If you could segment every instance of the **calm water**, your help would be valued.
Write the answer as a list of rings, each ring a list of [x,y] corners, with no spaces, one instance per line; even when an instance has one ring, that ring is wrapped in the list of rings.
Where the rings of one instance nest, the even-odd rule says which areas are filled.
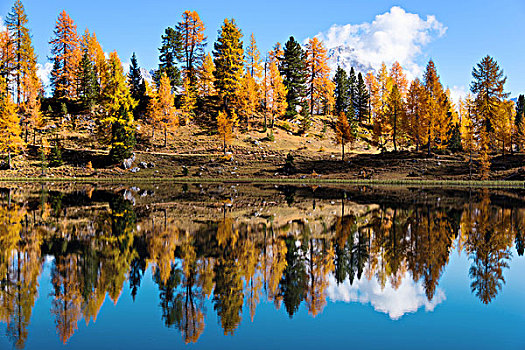
[[[186,347],[203,349],[378,348],[426,349],[431,348],[496,348],[525,349],[525,305],[525,191],[511,190],[333,187],[222,185],[143,185],[139,188],[127,186],[46,184],[42,185],[4,185],[0,189],[0,349],[178,349]]]

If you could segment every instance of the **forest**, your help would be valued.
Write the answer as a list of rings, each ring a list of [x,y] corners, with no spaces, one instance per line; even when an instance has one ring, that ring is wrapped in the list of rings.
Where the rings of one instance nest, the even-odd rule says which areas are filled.
[[[494,57],[483,56],[473,69],[469,95],[453,102],[450,92],[441,82],[436,63],[430,59],[422,77],[409,81],[400,64],[384,65],[377,71],[331,70],[325,44],[314,36],[302,44],[292,36],[283,44],[277,42],[269,53],[259,52],[254,33],[246,38],[234,19],[225,19],[210,50],[204,33],[205,25],[196,11],[185,11],[174,26],[161,33],[161,47],[150,51],[159,58],[158,68],[149,72],[141,67],[134,53],[127,74],[116,51],[106,54],[94,31],[87,29],[82,34],[65,10],[58,15],[53,36],[49,41],[49,58],[53,64],[50,87],[45,88],[37,75],[37,62],[28,18],[21,0],[16,0],[5,20],[5,30],[0,33],[0,150],[6,159],[1,166],[4,177],[89,176],[141,176],[206,176],[205,164],[218,162],[224,166],[208,177],[231,175],[249,177],[332,175],[338,177],[386,178],[391,177],[486,179],[522,179],[525,173],[521,168],[525,138],[524,116],[525,98],[510,99],[505,89],[506,76]],[[353,162],[370,164],[369,168],[350,174]],[[390,165],[399,170],[392,174],[382,170]],[[414,163],[422,163],[420,170]]]

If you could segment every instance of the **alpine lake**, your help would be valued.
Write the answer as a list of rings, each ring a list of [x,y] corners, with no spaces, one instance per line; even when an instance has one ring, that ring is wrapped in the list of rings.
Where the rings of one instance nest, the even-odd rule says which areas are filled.
[[[0,349],[309,349],[361,348],[370,349],[523,349],[525,345],[525,188],[496,189],[459,187],[304,185],[221,183],[206,184],[142,183],[135,185],[108,183],[6,183],[0,184]]]

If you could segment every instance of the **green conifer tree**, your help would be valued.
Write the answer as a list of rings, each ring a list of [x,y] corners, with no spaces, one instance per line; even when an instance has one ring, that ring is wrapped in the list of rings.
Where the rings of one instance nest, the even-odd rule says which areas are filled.
[[[335,113],[339,116],[342,112],[346,115],[348,108],[350,101],[351,103],[350,94],[348,76],[345,70],[338,65],[333,81],[335,85],[334,96],[335,94]]]
[[[155,72],[153,77],[158,86],[162,73],[166,73],[170,81],[172,88],[174,88],[181,85],[182,83],[180,71],[177,65],[177,59],[181,54],[182,46],[180,34],[172,28],[170,27],[165,29],[165,33],[162,37],[162,45],[159,49],[160,54],[159,59],[160,62],[159,69]]]
[[[283,83],[287,89],[287,101],[288,105],[286,113],[286,117],[290,118],[296,115],[298,106],[302,106],[302,114],[305,116],[308,111],[306,98],[307,92],[306,88],[305,53],[300,44],[299,44],[292,35],[286,43],[284,47],[284,52],[282,61],[280,65],[280,70],[283,77]]]
[[[355,98],[355,111],[358,121],[361,122],[365,120],[368,116],[369,112],[369,103],[370,95],[361,73],[359,73],[358,76],[356,93]]]

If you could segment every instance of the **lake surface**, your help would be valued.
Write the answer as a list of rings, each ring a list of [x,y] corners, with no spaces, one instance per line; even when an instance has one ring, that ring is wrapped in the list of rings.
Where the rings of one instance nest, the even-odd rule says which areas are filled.
[[[121,186],[106,184],[0,184],[0,349],[198,349],[383,348],[424,349],[434,348],[525,349],[525,190],[497,190],[458,188],[323,187],[227,184]]]

